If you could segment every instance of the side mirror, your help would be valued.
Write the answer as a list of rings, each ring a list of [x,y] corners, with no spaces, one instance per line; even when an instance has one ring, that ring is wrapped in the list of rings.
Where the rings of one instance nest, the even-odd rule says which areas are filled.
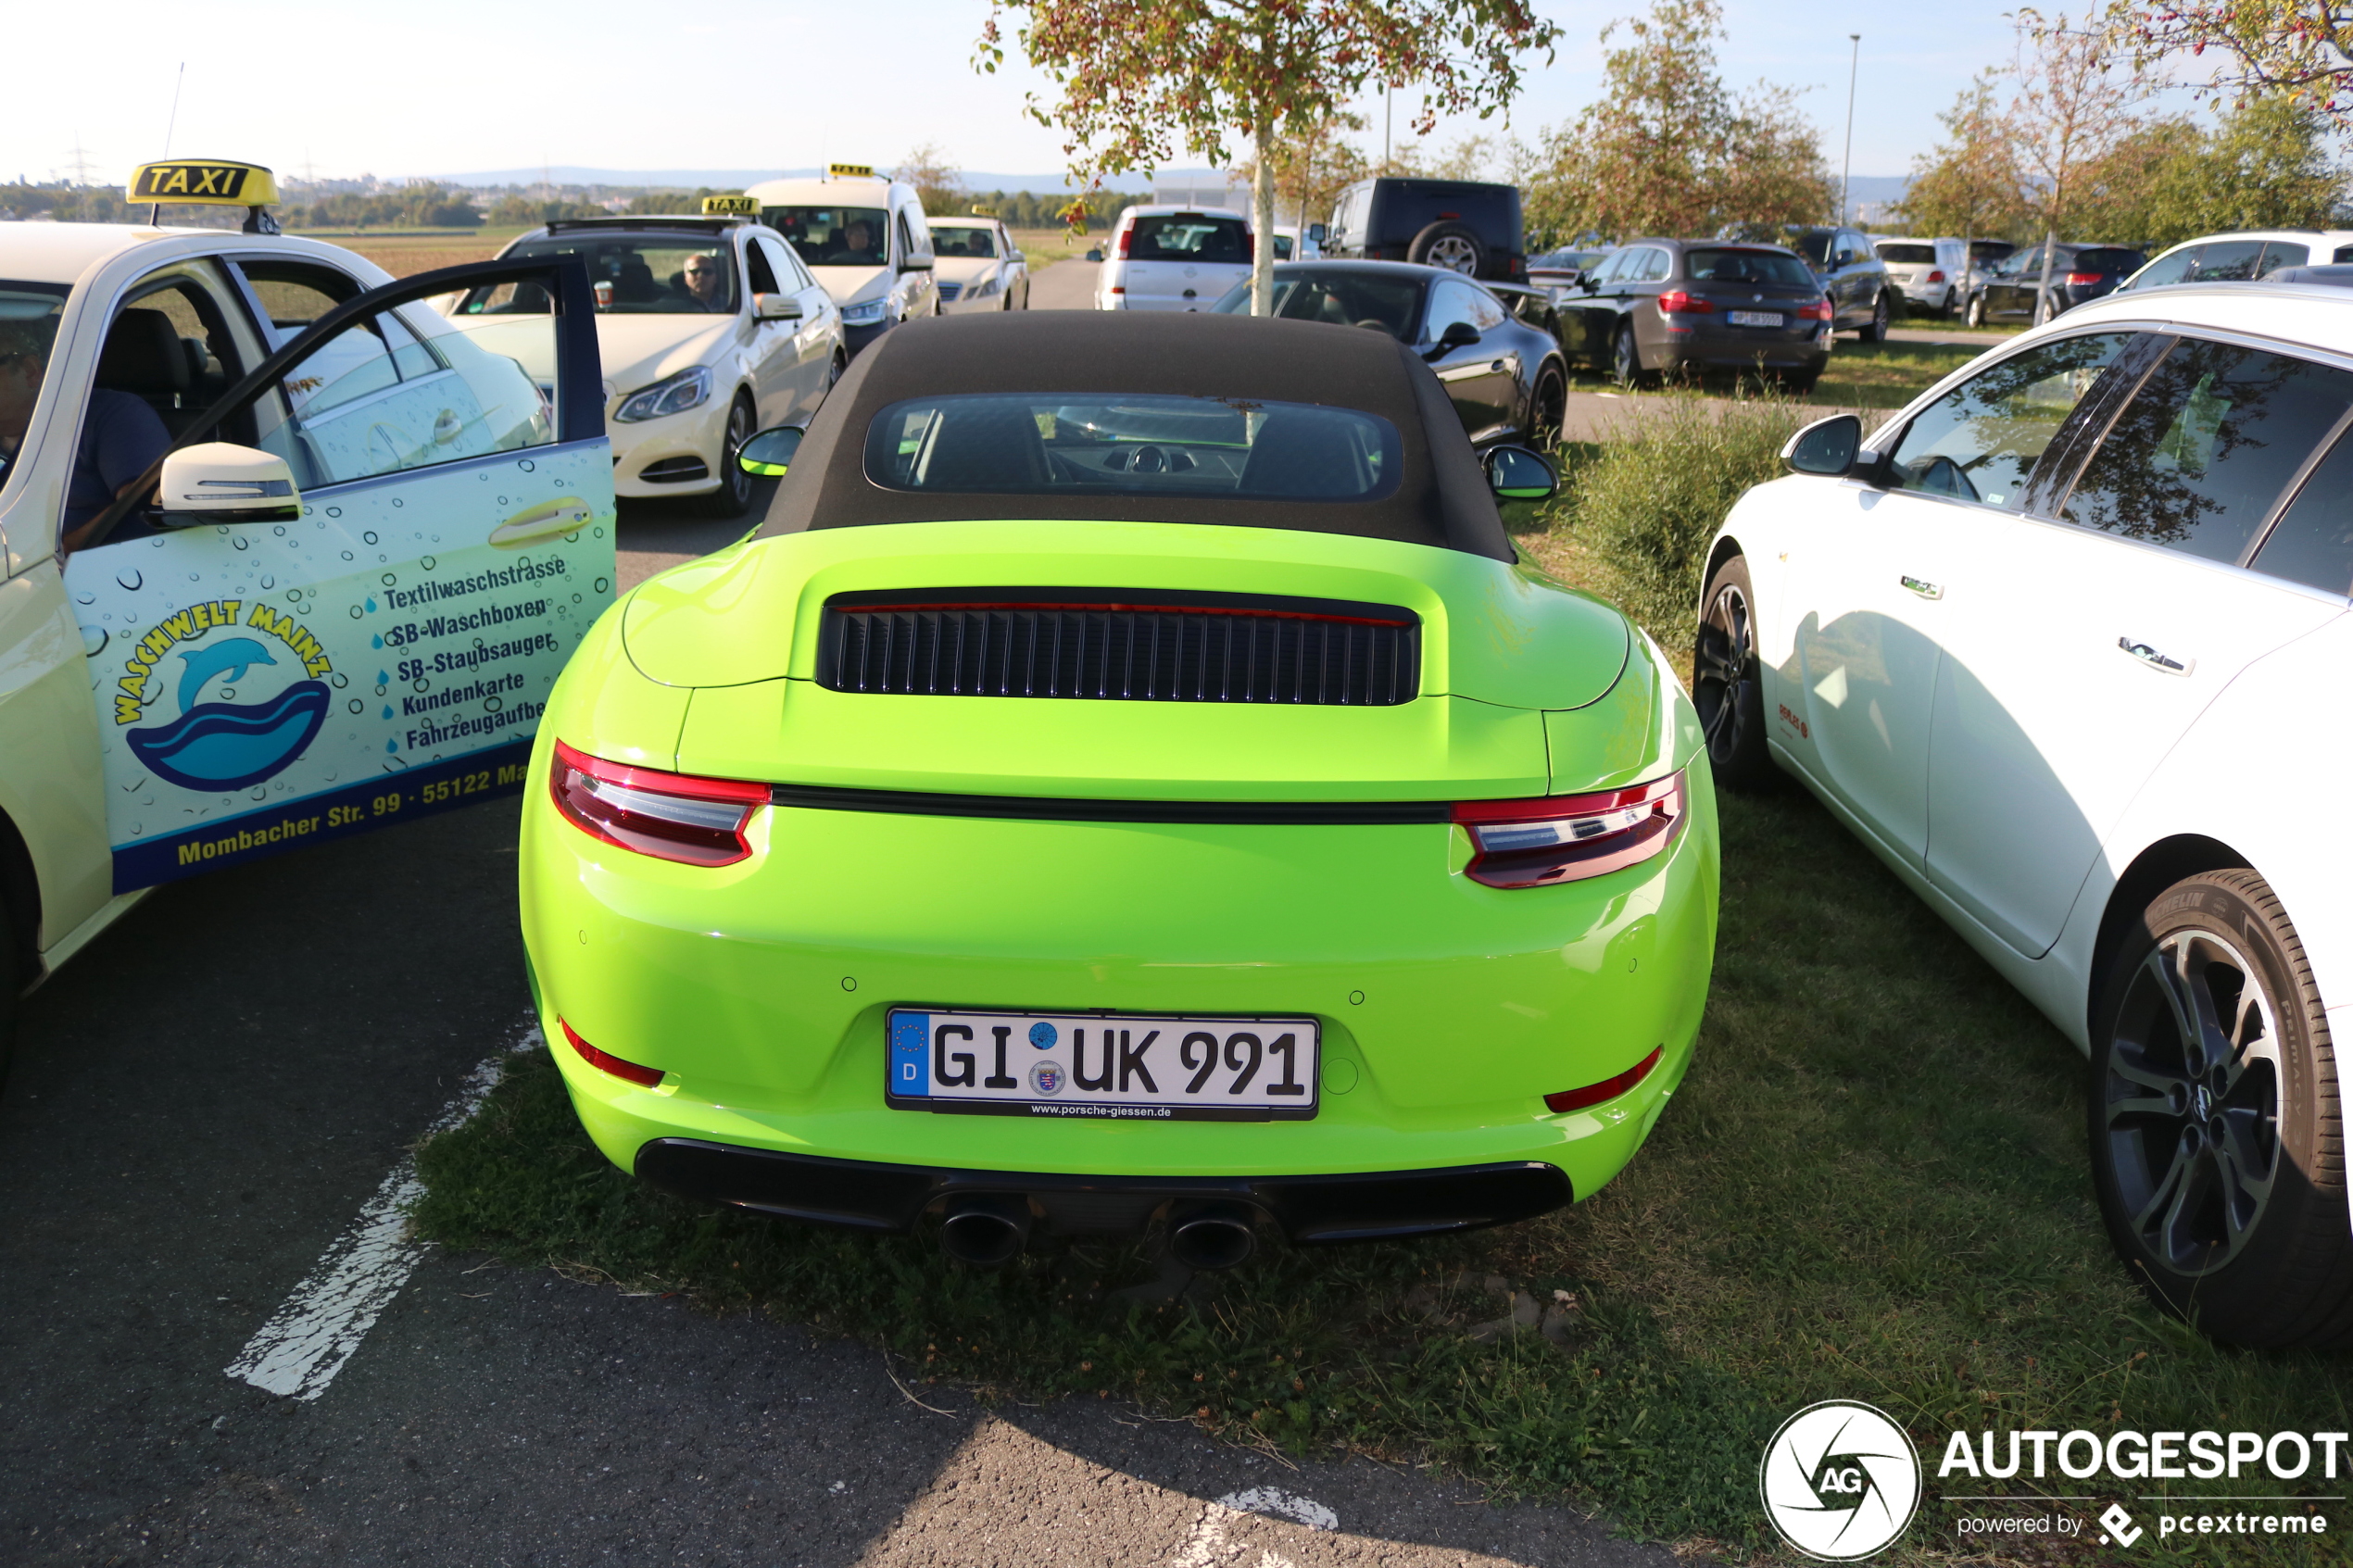
[[[1851,413],[1833,416],[1812,423],[1793,434],[1781,452],[1782,462],[1793,472],[1824,477],[1844,476],[1852,470],[1861,446],[1862,432],[1860,418]]]
[[[1328,233],[1327,226],[1322,223],[1315,223],[1308,227],[1305,237],[1311,243],[1319,246],[1325,243]]]
[[[284,458],[265,451],[227,443],[205,443],[185,447],[168,455],[161,469],[158,485],[163,525],[181,528],[233,522],[296,521],[300,515],[300,498]]]
[[[758,294],[754,297],[754,314],[756,319],[763,320],[797,320],[802,319],[803,311],[797,296],[779,293]]]
[[[1500,445],[1486,450],[1481,461],[1495,496],[1503,500],[1531,502],[1545,500],[1557,493],[1559,483],[1557,472],[1547,459],[1530,448],[1515,445]]]
[[[900,272],[920,271],[930,271],[934,270],[935,258],[931,253],[910,255],[902,257],[900,268]]]
[[[1481,341],[1481,333],[1466,321],[1456,320],[1448,324],[1432,347],[1432,355],[1475,345]]]
[[[1099,247],[1092,247],[1086,253],[1085,259],[1093,262],[1101,262],[1104,259],[1102,250]]]
[[[758,433],[746,441],[738,453],[738,465],[744,472],[758,477],[778,477],[786,474],[806,433],[804,427],[778,426]]]

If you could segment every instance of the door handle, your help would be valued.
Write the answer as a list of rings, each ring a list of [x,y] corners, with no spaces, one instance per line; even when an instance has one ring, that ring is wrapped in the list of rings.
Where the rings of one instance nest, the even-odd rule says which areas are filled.
[[[1907,575],[1901,575],[1898,580],[1901,585],[1925,598],[1935,600],[1941,599],[1944,594],[1944,586]]]
[[[2118,648],[2147,667],[2164,673],[2179,676],[2187,676],[2195,670],[2195,659],[2178,660],[2163,654],[2147,644],[2124,636],[2118,639]]]

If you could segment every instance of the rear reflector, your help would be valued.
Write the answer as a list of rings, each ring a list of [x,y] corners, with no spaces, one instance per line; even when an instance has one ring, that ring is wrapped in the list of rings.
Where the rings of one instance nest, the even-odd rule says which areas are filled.
[[[585,755],[559,741],[550,772],[550,793],[559,810],[576,826],[598,839],[643,855],[701,867],[722,867],[748,859],[752,849],[744,833],[753,811],[770,799],[768,785],[735,780],[710,779],[610,762]]]
[[[1558,1113],[1585,1109],[1616,1098],[1630,1090],[1645,1079],[1662,1059],[1664,1047],[1658,1047],[1629,1070],[1612,1078],[1579,1088],[1547,1095],[1543,1098],[1549,1110]]]
[[[1686,817],[1683,775],[1680,772],[1639,785],[1586,795],[1456,803],[1453,820],[1467,828],[1476,852],[1464,872],[1470,879],[1497,888],[1522,888],[1593,878],[1647,860],[1667,848]]]
[[[613,1056],[585,1042],[568,1022],[559,1019],[560,1026],[567,1041],[585,1060],[603,1072],[641,1086],[651,1087],[658,1086],[664,1075],[661,1071],[639,1065]]]

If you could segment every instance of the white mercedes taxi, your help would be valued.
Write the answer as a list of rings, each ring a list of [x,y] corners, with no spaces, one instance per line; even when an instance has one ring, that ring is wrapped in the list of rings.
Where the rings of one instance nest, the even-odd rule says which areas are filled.
[[[712,516],[738,518],[750,507],[755,483],[736,460],[743,443],[758,429],[807,422],[849,363],[841,310],[787,245],[749,220],[758,204],[749,196],[706,197],[700,217],[620,217],[557,221],[516,238],[499,254],[507,258],[577,257],[589,270],[596,302],[597,332],[605,373],[616,494],[624,498],[695,497]],[[510,316],[544,309],[544,302],[482,287],[442,304],[460,329],[497,342]]]
[[[538,257],[472,264],[397,281],[349,250],[277,233],[273,177],[257,165],[195,159],[143,166],[130,186],[149,223],[0,225],[0,1064],[17,999],[159,883],[520,790],[536,720],[563,662],[613,596],[612,483],[588,277],[570,257]],[[512,333],[545,375],[456,330],[424,301],[472,286],[532,292],[555,304]],[[157,226],[164,209],[245,207],[243,229]]]
[[[2099,1199],[2117,1251],[2154,1298],[2221,1339],[2260,1348],[2353,1344],[2353,1248],[2334,1029],[2353,1025],[2353,844],[2317,788],[2353,771],[2353,739],[2326,714],[2324,672],[2353,657],[2353,293],[2323,286],[2233,283],[2119,295],[2082,306],[1949,376],[1866,438],[1851,414],[1801,431],[1784,453],[1792,475],[1749,491],[1725,522],[1708,559],[1693,687],[1718,778],[1740,786],[1793,774],[2088,1055],[2088,1141]]]
[[[934,280],[934,252],[920,196],[912,185],[883,177],[865,165],[832,164],[823,179],[777,180],[751,185],[745,194],[759,203],[760,222],[783,237],[839,306],[850,355],[903,320],[941,314],[941,300]]]
[[[993,216],[978,214],[966,217],[938,217],[926,219],[935,257],[934,275],[943,314],[1027,309],[1030,277],[1025,256],[1002,223]]]

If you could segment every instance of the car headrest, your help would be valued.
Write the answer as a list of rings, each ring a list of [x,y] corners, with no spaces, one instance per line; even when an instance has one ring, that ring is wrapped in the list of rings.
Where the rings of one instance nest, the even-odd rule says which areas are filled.
[[[1025,403],[982,399],[944,408],[925,450],[917,460],[916,483],[926,489],[957,490],[1015,487],[1045,483],[1051,473],[1037,420]]]
[[[1294,408],[1271,413],[1252,445],[1239,484],[1241,492],[1264,495],[1341,495],[1360,493],[1367,487],[1367,478],[1353,438],[1356,425],[1350,417]]]
[[[615,294],[624,301],[642,303],[657,298],[659,293],[650,266],[640,260],[623,263],[618,270],[615,284]]]
[[[125,310],[109,328],[94,378],[98,386],[146,395],[183,393],[193,385],[188,353],[169,317],[159,311],[136,307]]]

